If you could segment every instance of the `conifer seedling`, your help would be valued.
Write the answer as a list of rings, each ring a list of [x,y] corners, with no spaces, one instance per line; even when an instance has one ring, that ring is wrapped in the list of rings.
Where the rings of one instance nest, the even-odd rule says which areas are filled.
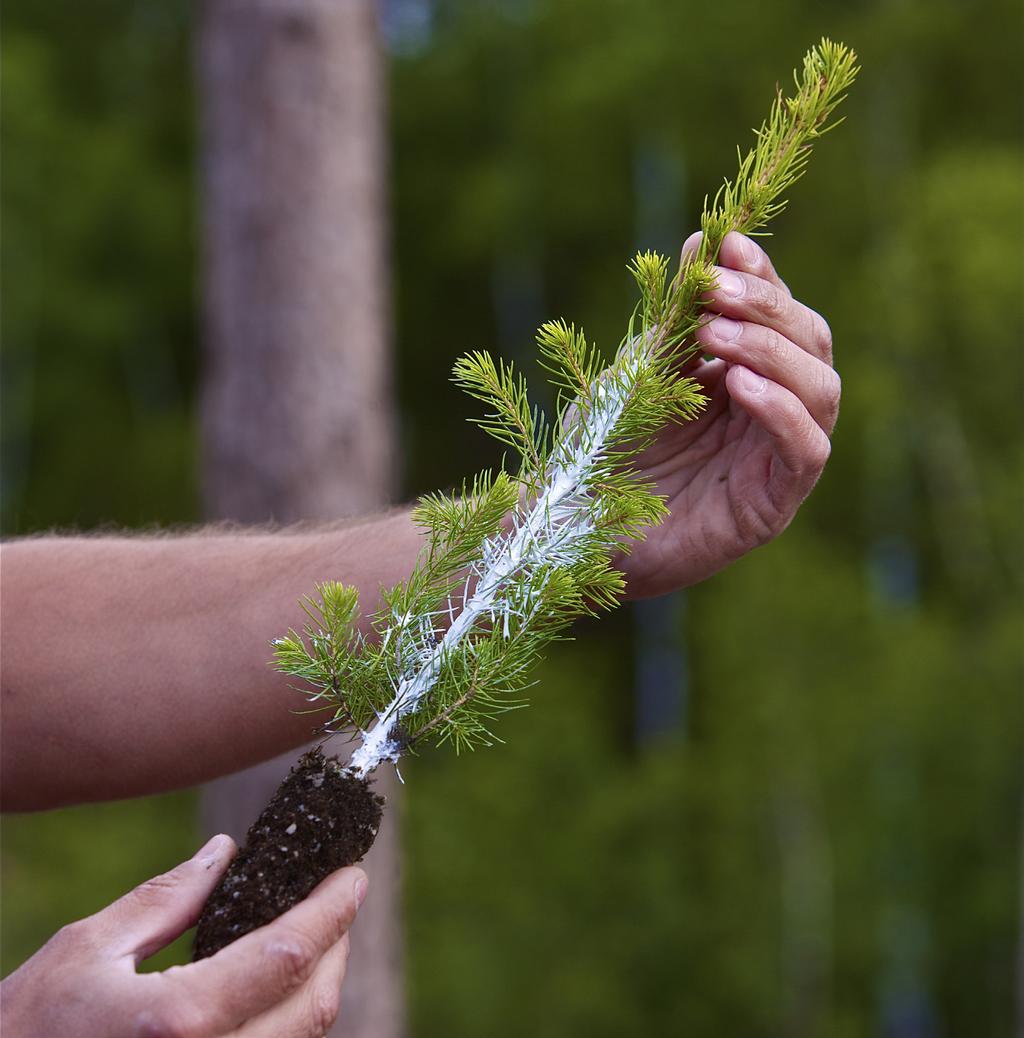
[[[201,958],[284,912],[333,870],[361,859],[377,834],[383,802],[369,787],[372,774],[429,741],[465,751],[497,741],[492,729],[501,713],[519,706],[542,650],[577,618],[615,607],[625,586],[611,560],[666,515],[665,503],[632,465],[666,423],[690,421],[705,404],[697,381],[679,374],[680,366],[698,351],[692,336],[704,319],[700,302],[715,285],[714,263],[728,231],[757,234],[785,207],[785,193],[805,172],[813,143],[835,124],[830,118],[858,73],[854,52],[825,39],[805,55],[791,96],[780,91],[734,177],[704,204],[700,246],[671,273],[669,259],[652,251],[638,254],[629,267],[640,296],[620,345],[607,365],[580,329],[561,320],[545,323],[536,337],[541,360],[557,393],[556,414],[549,419],[530,401],[524,375],[483,351],[469,353],[455,362],[453,382],[484,404],[479,425],[502,444],[513,465],[480,474],[454,492],[423,496],[413,514],[428,542],[410,578],[383,593],[382,604],[362,630],[356,589],[328,580],[302,603],[308,622],[275,641],[272,658],[277,669],[300,680],[314,704],[332,710],[330,727],[354,730],[357,747],[346,765],[316,749],[302,757],[247,835],[247,842],[207,904],[197,930],[195,957]]]

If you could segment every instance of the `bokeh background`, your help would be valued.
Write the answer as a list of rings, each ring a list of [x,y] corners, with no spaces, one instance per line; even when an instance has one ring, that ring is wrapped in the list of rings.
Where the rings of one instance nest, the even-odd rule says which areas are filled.
[[[617,0],[390,0],[379,9],[388,73],[394,346],[403,497],[452,483],[496,456],[445,379],[457,353],[483,344],[528,363],[533,327],[551,316],[575,319],[606,347],[616,345],[632,303],[625,262],[638,246],[675,251],[766,108],[775,85],[823,33],[855,46],[863,69],[840,130],[822,144],[768,248],[795,293],[830,319],[844,385],[844,406],[826,476],[786,536],[702,586],[579,629],[542,667],[531,707],[501,720],[505,745],[465,758],[429,751],[406,770],[404,874],[410,1028],[412,1035],[999,1035],[1024,1032],[1024,667],[1021,648],[1024,282],[1024,25],[1017,1],[863,0],[859,3]],[[198,520],[197,395],[201,371],[193,5],[180,0],[8,0],[3,11],[3,532],[10,537],[55,527],[145,526]],[[191,853],[196,837],[194,793],[4,820],[2,971],[9,972],[56,929]]]

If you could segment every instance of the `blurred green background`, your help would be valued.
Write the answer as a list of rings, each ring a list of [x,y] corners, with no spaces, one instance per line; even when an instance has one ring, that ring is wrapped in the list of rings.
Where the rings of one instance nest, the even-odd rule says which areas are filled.
[[[841,129],[821,146],[768,248],[793,291],[831,321],[845,401],[827,475],[786,536],[699,588],[584,626],[544,664],[532,706],[501,721],[506,745],[463,759],[431,751],[407,768],[405,873],[412,1033],[420,1035],[1003,1035],[1022,1024],[1024,777],[1022,542],[1024,275],[1023,23],[1017,0],[970,5],[941,0],[736,2],[392,0],[381,9],[390,62],[393,246],[404,494],[450,484],[495,455],[484,438],[467,434],[447,372],[459,351],[484,344],[526,359],[536,323],[564,314],[606,346],[617,343],[632,302],[625,262],[637,246],[675,250],[767,108],[775,84],[824,33],[855,46],[864,68]],[[197,519],[195,407],[198,364],[197,214],[190,5],[182,0],[7,1],[3,16],[3,533],[10,536],[56,527],[137,526]],[[189,854],[197,842],[191,793],[4,820],[3,972],[13,969],[58,927]]]

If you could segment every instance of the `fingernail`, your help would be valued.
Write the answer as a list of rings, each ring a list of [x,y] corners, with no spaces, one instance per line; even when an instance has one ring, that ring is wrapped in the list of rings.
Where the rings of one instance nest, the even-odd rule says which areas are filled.
[[[224,834],[217,834],[204,844],[193,856],[193,860],[197,860],[203,864],[209,864],[217,861],[222,853],[226,844],[230,838]]]
[[[357,909],[361,906],[365,899],[368,889],[368,882],[364,875],[356,880],[354,888],[354,895]]]
[[[745,261],[749,265],[755,264],[758,258],[759,247],[746,236],[740,235],[741,251]]]
[[[739,276],[727,270],[716,268],[717,287],[726,294],[731,296],[738,297],[742,295],[743,291],[743,282]]]
[[[757,395],[764,393],[768,380],[744,367],[739,367],[739,380],[743,389],[752,394]]]
[[[710,328],[715,337],[727,342],[735,342],[739,337],[743,329],[742,323],[730,319],[719,315],[710,322]]]

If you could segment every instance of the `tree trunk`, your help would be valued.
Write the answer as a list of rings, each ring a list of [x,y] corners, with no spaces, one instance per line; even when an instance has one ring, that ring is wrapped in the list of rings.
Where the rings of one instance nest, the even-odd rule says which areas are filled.
[[[204,496],[208,516],[247,523],[331,520],[380,508],[394,498],[394,422],[391,396],[385,233],[385,123],[382,65],[373,0],[206,0],[199,30],[198,73],[203,126],[201,171],[204,199],[206,365],[202,406]],[[367,863],[372,893],[352,933],[352,952],[341,1018],[331,1036],[390,1038],[403,1032],[395,789],[388,783],[392,807]],[[287,756],[208,786],[202,812],[207,828],[242,837],[296,756]]]

